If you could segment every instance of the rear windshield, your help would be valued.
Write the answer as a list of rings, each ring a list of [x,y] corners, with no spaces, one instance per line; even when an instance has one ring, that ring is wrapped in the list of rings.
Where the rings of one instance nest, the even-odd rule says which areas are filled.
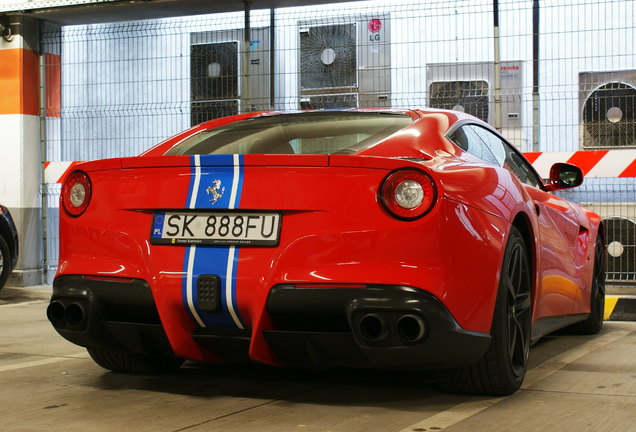
[[[410,116],[402,113],[366,112],[312,112],[308,113],[286,114],[258,117],[222,126],[215,129],[203,131],[187,138],[168,151],[165,155],[222,154],[354,154],[375,144],[414,122]]]

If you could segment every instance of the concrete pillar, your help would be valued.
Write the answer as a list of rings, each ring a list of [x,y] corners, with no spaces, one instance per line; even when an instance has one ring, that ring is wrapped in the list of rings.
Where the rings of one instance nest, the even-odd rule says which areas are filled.
[[[33,19],[8,16],[13,36],[10,42],[0,37],[0,203],[9,208],[17,227],[20,246],[20,254],[16,269],[7,282],[7,286],[28,286],[42,283],[41,256],[41,198],[39,190],[41,185],[40,124],[38,22]]]

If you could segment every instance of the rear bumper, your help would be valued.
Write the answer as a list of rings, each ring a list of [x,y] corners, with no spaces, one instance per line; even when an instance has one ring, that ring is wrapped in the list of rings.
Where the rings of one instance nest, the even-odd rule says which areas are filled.
[[[429,293],[418,289],[400,286],[368,286],[363,289],[298,289],[291,285],[280,285],[272,289],[267,300],[267,311],[273,325],[273,330],[263,332],[264,338],[282,364],[329,366],[364,366],[394,369],[434,369],[475,364],[482,358],[490,343],[490,334],[468,331],[460,327],[442,303]]]
[[[133,279],[126,281],[89,280],[78,274],[55,278],[51,302],[47,310],[47,316],[59,334],[72,343],[89,348],[136,354],[170,356],[174,354],[159,317],[150,286],[142,279]]]
[[[296,288],[292,285],[278,285],[271,290],[266,300],[266,312],[271,324],[261,331],[220,328],[197,328],[188,334],[196,343],[221,359],[229,361],[250,361],[250,349],[260,346],[270,351],[280,364],[287,365],[336,367],[341,366],[399,369],[435,369],[475,364],[482,358],[491,340],[489,334],[463,330],[441,302],[428,292],[408,287],[379,285],[361,289],[323,288]],[[170,356],[174,353],[160,319],[150,286],[140,278],[124,282],[86,279],[81,275],[60,276],[54,281],[53,294],[47,314],[58,333],[71,342],[84,347],[139,354]]]

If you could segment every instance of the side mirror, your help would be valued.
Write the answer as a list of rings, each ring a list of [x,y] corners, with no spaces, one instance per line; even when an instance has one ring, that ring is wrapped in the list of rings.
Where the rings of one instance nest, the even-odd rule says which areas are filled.
[[[555,163],[551,168],[549,182],[546,186],[547,191],[552,191],[573,188],[581,185],[583,181],[583,173],[581,169],[575,165],[564,163]]]

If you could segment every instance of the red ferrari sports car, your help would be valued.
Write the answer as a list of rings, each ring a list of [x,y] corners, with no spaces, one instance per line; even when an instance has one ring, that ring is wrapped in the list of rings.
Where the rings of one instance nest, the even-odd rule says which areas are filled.
[[[599,216],[550,192],[580,185],[584,177],[579,167],[556,163],[546,184],[522,155],[489,125],[457,111],[427,110],[364,110],[252,113],[205,122],[157,145],[140,156],[87,162],[77,165],[63,183],[61,196],[59,265],[47,314],[57,331],[67,340],[87,348],[97,365],[120,372],[159,372],[177,369],[185,359],[200,361],[254,361],[274,365],[346,366],[397,369],[433,369],[442,389],[502,395],[516,392],[525,377],[530,345],[546,333],[571,325],[588,334],[597,333],[603,324],[604,294],[604,234]]]

